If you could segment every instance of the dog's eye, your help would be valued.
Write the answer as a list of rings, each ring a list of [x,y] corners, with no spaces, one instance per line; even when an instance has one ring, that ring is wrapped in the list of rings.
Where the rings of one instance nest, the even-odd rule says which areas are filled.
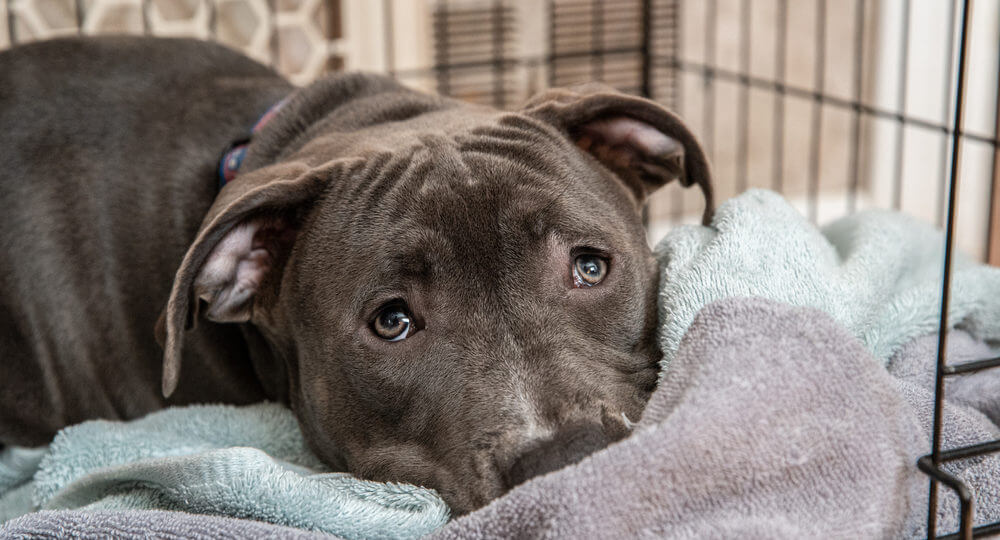
[[[412,318],[405,304],[394,303],[386,306],[379,310],[371,324],[372,331],[379,337],[388,341],[399,341],[405,339],[411,333],[412,325]]]
[[[579,287],[588,287],[596,285],[603,281],[607,274],[608,268],[608,261],[606,258],[592,254],[584,254],[576,257],[573,267],[573,274],[574,286]]]

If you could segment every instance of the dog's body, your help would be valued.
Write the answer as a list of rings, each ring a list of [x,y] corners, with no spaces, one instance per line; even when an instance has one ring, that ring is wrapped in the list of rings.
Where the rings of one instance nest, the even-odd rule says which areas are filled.
[[[159,41],[107,40],[43,43],[0,54],[0,238],[5,256],[0,264],[0,443],[22,445],[46,444],[60,427],[92,418],[132,418],[166,406],[160,387],[162,352],[151,332],[165,303],[176,269],[218,191],[215,170],[220,151],[247,131],[261,113],[293,90],[291,86],[270,70],[224,48],[180,40],[167,49]],[[199,328],[185,353],[193,361],[173,402],[216,401],[243,403],[264,399],[264,392],[247,359],[247,348],[238,328],[208,323]]]
[[[504,113],[409,91],[380,76],[337,76],[296,91],[274,72],[222,47],[193,41],[108,38],[43,43],[0,54],[0,238],[5,254],[0,271],[0,444],[44,445],[60,427],[91,418],[133,418],[169,404],[277,400],[292,406],[311,445],[325,461],[372,479],[406,481],[437,487],[458,513],[480,506],[512,485],[625,435],[627,418],[637,419],[656,378],[655,318],[656,270],[637,213],[647,192],[674,178],[700,183],[709,196],[707,165],[696,142],[676,119],[649,102],[616,94],[553,92],[518,113]],[[238,177],[218,191],[218,155],[277,101],[291,98],[254,137]],[[605,271],[589,288],[574,271],[597,271],[602,263]],[[158,318],[165,354],[153,335]]]

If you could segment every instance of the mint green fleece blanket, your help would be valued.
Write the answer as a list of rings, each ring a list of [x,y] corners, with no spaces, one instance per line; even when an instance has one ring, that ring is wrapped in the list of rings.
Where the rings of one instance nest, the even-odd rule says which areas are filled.
[[[269,402],[250,406],[203,405],[167,409],[130,422],[91,421],[63,429],[46,450],[5,449],[0,452],[0,522],[34,509],[159,509],[244,518],[333,534],[345,538],[413,538],[429,533],[448,521],[449,509],[434,491],[410,485],[368,482],[344,473],[331,472],[308,450],[295,419],[289,409]]]
[[[660,330],[659,337],[664,356],[661,364],[665,370],[675,356],[681,339],[699,311],[713,301],[733,297],[758,297],[821,310],[844,326],[884,363],[907,342],[938,330],[943,263],[944,235],[930,225],[899,213],[877,210],[861,211],[817,229],[781,196],[768,190],[750,190],[721,204],[709,226],[685,226],[674,229],[656,246],[655,253],[661,265],[659,305]],[[953,263],[950,327],[962,328],[978,339],[996,339],[1000,334],[1000,269],[977,264],[960,254]]]

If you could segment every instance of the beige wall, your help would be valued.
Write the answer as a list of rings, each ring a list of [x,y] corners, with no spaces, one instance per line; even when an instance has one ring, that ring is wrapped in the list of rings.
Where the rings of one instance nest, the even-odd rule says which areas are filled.
[[[146,24],[150,34],[161,36],[180,36],[207,39],[213,38],[237,49],[262,62],[274,65],[294,82],[304,84],[341,62],[346,48],[340,33],[338,2],[326,0],[275,0],[271,11],[268,0],[147,0],[144,21],[142,0],[81,0],[84,15],[81,25],[77,25],[76,0],[8,0],[14,35],[18,43],[75,34],[143,34]],[[0,48],[9,46],[11,39],[6,9],[0,6]]]
[[[747,14],[744,0],[654,0],[655,49],[661,62],[670,61],[670,43],[676,41],[684,68],[677,73],[658,65],[656,95],[670,100],[710,150],[719,201],[747,187],[772,187],[780,170],[783,192],[806,214],[823,223],[850,211],[849,186],[858,182],[857,207],[891,207],[895,199],[896,145],[902,145],[903,188],[898,197],[903,210],[935,222],[941,215],[940,179],[947,161],[947,141],[941,132],[862,114],[855,140],[855,111],[836,104],[817,105],[809,93],[817,92],[844,103],[860,98],[868,106],[935,124],[948,124],[946,100],[947,25],[950,3],[943,0],[911,0],[908,75],[901,79],[902,0],[865,0],[860,95],[854,86],[857,0],[787,0],[787,38],[783,73],[778,73],[778,9],[783,0],[750,0]],[[81,0],[85,10],[81,33],[142,33],[146,24],[153,34],[217,38],[276,68],[300,85],[331,69],[393,70],[406,84],[435,91],[433,16],[436,0],[148,0],[145,26],[140,0]],[[995,138],[1000,0],[976,0],[971,42],[967,129],[985,138]],[[545,87],[551,68],[543,62],[548,51],[550,20],[545,1],[505,0],[515,22],[515,31],[507,36],[512,57],[537,60],[510,66],[504,74],[509,106]],[[977,257],[984,257],[992,173],[993,145],[969,140],[963,148],[959,230],[960,247]],[[18,42],[78,33],[74,0],[8,0]],[[649,206],[653,241],[676,223],[696,221],[702,206],[699,193],[669,186],[655,195]],[[453,80],[465,98],[488,99],[492,73],[486,68],[467,70]],[[824,85],[816,88],[816,15],[820,5],[826,5]],[[606,19],[638,19],[640,0],[599,3]],[[620,56],[605,59],[619,85],[635,79],[639,62]],[[605,45],[634,44],[637,25],[619,23],[604,34]],[[591,0],[555,0],[556,5],[582,8],[581,24],[587,25]],[[489,10],[493,0],[450,0],[450,5]],[[7,12],[0,3],[0,49],[9,43]],[[727,76],[745,71],[756,81],[749,89]],[[699,67],[715,68],[724,76],[706,81]],[[793,91],[781,97],[768,84],[784,83]],[[749,20],[749,55],[744,52],[742,30]],[[819,144],[813,145],[814,117],[819,111]],[[900,80],[907,88],[906,106],[898,101]],[[715,32],[713,55],[706,47],[706,35]],[[855,179],[850,160],[856,150],[859,174]],[[583,27],[579,40],[588,47],[590,31]],[[590,77],[584,61],[577,77],[581,81]],[[716,12],[710,27],[707,10],[714,4]],[[817,168],[814,182],[811,166],[815,150]],[[780,163],[775,162],[775,143],[780,144]],[[778,107],[785,114],[779,125],[775,121]]]

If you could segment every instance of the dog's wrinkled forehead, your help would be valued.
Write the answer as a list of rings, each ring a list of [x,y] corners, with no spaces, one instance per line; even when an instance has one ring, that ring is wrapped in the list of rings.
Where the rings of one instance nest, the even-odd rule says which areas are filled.
[[[629,214],[637,213],[623,186],[559,135],[535,121],[511,114],[453,135],[433,131],[416,135],[417,142],[407,147],[373,156],[349,181],[352,185],[334,202],[350,215],[356,245],[377,245],[391,239],[392,244],[381,246],[405,260],[415,261],[445,254],[458,258],[484,253],[501,254],[506,250],[522,250],[543,242],[553,233],[568,241],[600,235],[625,236]]]

